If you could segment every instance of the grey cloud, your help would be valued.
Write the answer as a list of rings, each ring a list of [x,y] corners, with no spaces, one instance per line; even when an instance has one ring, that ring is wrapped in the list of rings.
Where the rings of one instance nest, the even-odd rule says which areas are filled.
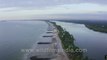
[[[53,0],[0,0],[1,7],[39,7],[50,6],[60,4],[60,2]],[[57,2],[58,2],[58,3],[57,4]]]
[[[107,4],[107,0],[0,0],[0,7],[32,7],[37,8],[50,6],[57,5],[69,4],[78,3],[94,3],[103,4]]]

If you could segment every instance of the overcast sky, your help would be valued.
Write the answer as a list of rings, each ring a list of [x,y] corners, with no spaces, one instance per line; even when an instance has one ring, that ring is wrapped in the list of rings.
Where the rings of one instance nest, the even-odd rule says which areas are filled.
[[[25,19],[86,19],[107,20],[107,0],[0,0],[0,20],[10,20]]]

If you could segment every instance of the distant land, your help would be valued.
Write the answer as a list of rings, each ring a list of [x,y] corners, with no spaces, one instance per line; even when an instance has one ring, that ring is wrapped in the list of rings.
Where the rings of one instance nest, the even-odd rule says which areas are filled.
[[[107,25],[107,21],[105,20],[55,20],[58,21],[64,22],[73,23],[83,24],[94,25]]]
[[[95,31],[100,32],[107,33],[107,21],[103,21],[99,20],[101,21],[95,20],[91,21],[93,20],[57,20],[63,22],[74,23],[83,24],[88,28]]]
[[[82,24],[86,24],[91,25],[89,24],[93,25],[97,25],[95,24],[100,25],[107,25],[107,20],[81,20],[69,19],[27,19],[23,20],[0,20],[0,22],[13,21],[47,21],[45,20],[50,21],[58,21],[62,22],[75,23]]]

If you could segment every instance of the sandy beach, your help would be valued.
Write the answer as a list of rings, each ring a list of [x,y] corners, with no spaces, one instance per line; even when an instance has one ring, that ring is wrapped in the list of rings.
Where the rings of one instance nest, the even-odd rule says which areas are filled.
[[[69,58],[68,58],[66,53],[64,52],[60,38],[58,36],[58,31],[56,27],[51,23],[49,22],[45,22],[48,24],[47,33],[46,31],[43,35],[42,34],[40,38],[42,38],[42,39],[38,41],[38,42],[33,45],[32,50],[32,51],[26,54],[24,60],[32,60],[31,56],[32,57],[36,57],[35,56],[39,58],[44,58],[42,59],[40,60],[44,60],[43,59],[47,60],[69,60]],[[39,53],[37,50],[39,49],[47,49],[51,49],[51,52],[43,52],[44,50],[41,51],[39,50]],[[40,44],[36,44],[39,42],[43,42]],[[49,59],[45,59],[46,58],[50,58]],[[45,43],[47,44],[43,44],[45,45],[42,44]],[[47,43],[45,42],[49,42]]]

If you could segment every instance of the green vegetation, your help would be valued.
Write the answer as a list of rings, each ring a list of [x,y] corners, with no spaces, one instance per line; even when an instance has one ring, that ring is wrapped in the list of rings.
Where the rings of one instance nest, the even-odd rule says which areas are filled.
[[[52,22],[56,27],[58,31],[58,34],[62,42],[63,47],[68,56],[70,60],[88,60],[88,57],[84,57],[83,54],[83,52],[76,52],[76,49],[79,49],[79,47],[75,46],[74,41],[75,41],[74,37],[70,34],[68,33],[70,32],[68,32],[61,27],[61,26],[55,24],[57,23],[53,22]]]
[[[86,27],[95,31],[107,33],[107,26],[103,25],[85,25]]]

